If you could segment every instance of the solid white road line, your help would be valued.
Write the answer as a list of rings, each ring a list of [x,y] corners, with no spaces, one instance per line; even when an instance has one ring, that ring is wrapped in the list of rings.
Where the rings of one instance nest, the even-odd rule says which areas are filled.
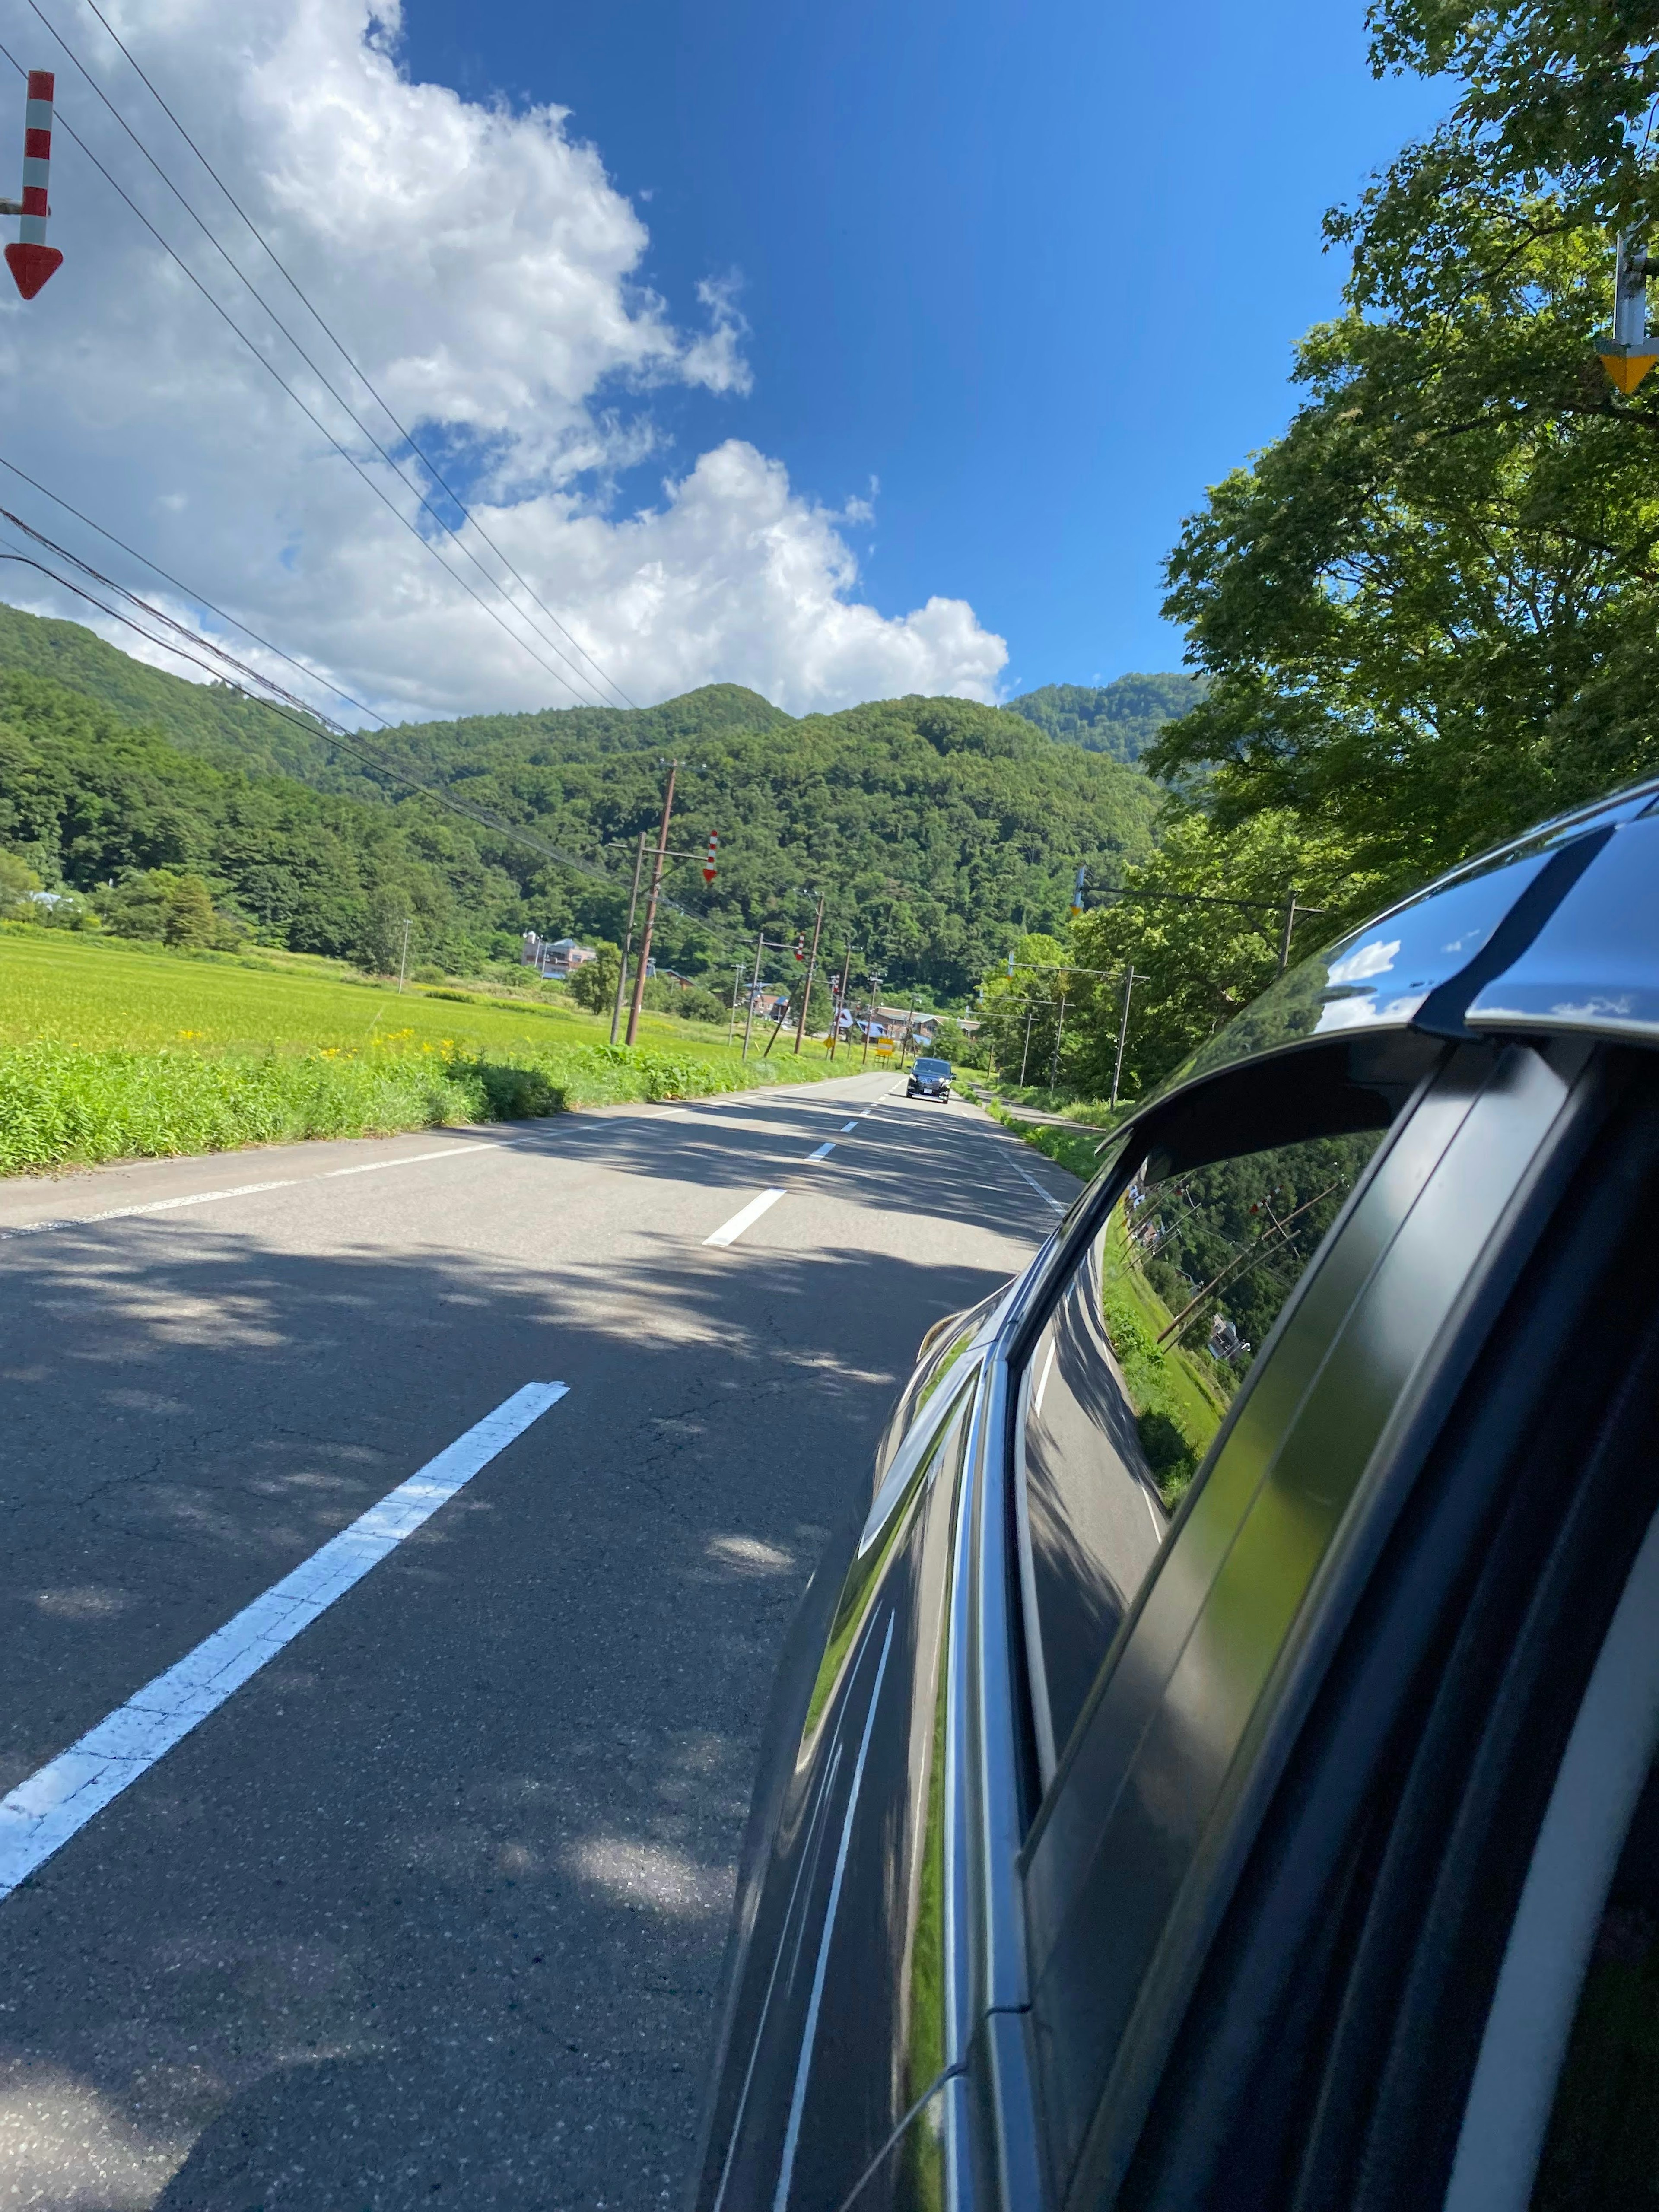
[[[808,1156],[809,1160],[815,1161],[827,1158],[836,1148],[835,1140],[828,1140],[822,1144]]]
[[[0,1230],[0,1241],[152,1214],[287,1188],[293,1188],[307,1182],[386,1170],[450,1158],[469,1157],[496,1151],[495,1146],[470,1143],[422,1154],[356,1164],[307,1176],[274,1180],[195,1194],[76,1217],[64,1217]]]
[[[703,1241],[708,1246],[726,1246],[732,1243],[786,1193],[781,1188],[771,1188],[763,1192]]]
[[[362,1163],[324,1172],[318,1179],[325,1179],[377,1171],[451,1158],[469,1157],[496,1151],[497,1146],[468,1143],[459,1146],[450,1146],[437,1151],[390,1160]]]
[[[92,1213],[82,1217],[56,1218],[46,1221],[0,1230],[0,1241],[167,1211],[196,1205],[295,1186],[302,1178],[290,1178],[251,1184]]]
[[[0,1900],[212,1711],[568,1392],[562,1382],[532,1382],[523,1388],[82,1738],[0,1800]]]
[[[1030,1185],[1052,1210],[1061,1212],[1066,1211],[1064,1204],[1052,1197],[1031,1174],[1017,1163],[1010,1161],[1006,1164]]]

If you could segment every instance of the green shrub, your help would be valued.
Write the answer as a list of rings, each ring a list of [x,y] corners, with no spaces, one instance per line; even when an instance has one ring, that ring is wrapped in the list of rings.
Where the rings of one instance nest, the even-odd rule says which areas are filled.
[[[1138,1414],[1137,1426],[1142,1449],[1159,1489],[1164,1495],[1179,1495],[1190,1481],[1196,1467],[1196,1458],[1181,1427],[1167,1412],[1155,1406]]]

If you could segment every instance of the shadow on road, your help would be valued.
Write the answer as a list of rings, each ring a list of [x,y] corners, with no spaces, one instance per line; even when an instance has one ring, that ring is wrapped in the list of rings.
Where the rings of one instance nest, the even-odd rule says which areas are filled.
[[[9,1246],[0,1518],[0,1789],[13,1786],[529,1378],[564,1379],[572,1395],[0,1907],[0,2176],[27,2205],[214,2212],[429,2205],[660,2205],[684,2185],[755,1741],[782,1631],[824,1534],[867,1479],[873,1440],[923,1327],[994,1287],[992,1276],[858,1252],[745,1252],[741,1272],[677,1243],[629,1271],[529,1268],[462,1252],[306,1254],[139,1220]],[[948,1205],[963,1152],[941,1116],[925,1158],[858,1162],[860,1202]],[[526,1140],[664,1173],[623,1121],[556,1123]],[[754,1154],[702,1122],[683,1133],[702,1176],[755,1185]],[[1009,1228],[1029,1237],[1033,1200],[1009,1192]],[[973,1218],[997,1220],[1001,1194],[988,1188]]]

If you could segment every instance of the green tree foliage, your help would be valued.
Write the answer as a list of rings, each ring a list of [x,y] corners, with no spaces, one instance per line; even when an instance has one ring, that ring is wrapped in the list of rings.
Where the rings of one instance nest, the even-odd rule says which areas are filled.
[[[42,889],[40,875],[15,854],[0,849],[0,918],[33,918],[39,909],[33,895]]]
[[[1385,0],[1374,10],[1374,66],[1449,71],[1459,82],[1452,118],[1431,140],[1407,149],[1354,210],[1329,218],[1331,237],[1354,248],[1346,314],[1304,342],[1295,372],[1308,397],[1285,435],[1218,485],[1172,555],[1168,612],[1185,624],[1210,690],[1194,714],[1163,732],[1147,759],[1164,775],[1214,767],[1209,793],[1220,823],[1281,809],[1350,840],[1358,865],[1401,889],[1532,821],[1659,765],[1659,738],[1648,703],[1659,677],[1659,378],[1623,399],[1594,360],[1593,337],[1610,321],[1613,227],[1659,209],[1654,168],[1642,149],[1659,75],[1652,5],[1464,5],[1464,0]]]
[[[601,941],[592,948],[599,957],[575,968],[568,979],[568,990],[577,1004],[591,1012],[609,1012],[614,1005],[620,966],[620,951],[617,945]]]
[[[1058,742],[1074,744],[1125,763],[1137,762],[1165,725],[1188,713],[1203,695],[1202,680],[1190,673],[1128,674],[1103,687],[1058,684],[1044,686],[1006,702],[1007,709],[1027,719]]]
[[[963,1066],[982,1068],[987,1063],[987,1047],[982,1030],[970,1036],[953,1019],[944,1018],[937,1024],[932,1049],[934,1055],[947,1060],[953,1067]]]
[[[1079,969],[1109,971],[1073,978],[1063,1066],[1066,1082],[1090,1097],[1109,1096],[1115,1062],[1125,971],[1134,969],[1121,1090],[1126,1097],[1138,1097],[1249,1004],[1277,973],[1288,899],[1293,891],[1304,913],[1291,939],[1293,957],[1310,951],[1379,903],[1380,879],[1356,871],[1351,849],[1340,837],[1310,835],[1292,814],[1268,811],[1223,828],[1195,809],[1176,814],[1155,859],[1125,875],[1129,896],[1091,908],[1073,926],[1070,957]]]
[[[215,902],[212,887],[202,875],[188,870],[161,867],[134,872],[94,895],[93,903],[100,920],[113,934],[162,942],[177,947],[229,949],[241,941],[245,933],[238,918]]]

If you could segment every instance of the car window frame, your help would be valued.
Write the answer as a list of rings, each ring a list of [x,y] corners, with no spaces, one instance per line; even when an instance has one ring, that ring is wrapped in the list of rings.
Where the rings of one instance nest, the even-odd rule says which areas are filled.
[[[1349,1580],[1345,1519],[1340,1514],[1316,1567],[1328,1587],[1316,1592],[1312,1574],[1297,1603],[1316,1624],[1312,1637],[1300,1635],[1300,1615],[1294,1610],[1258,1692],[1267,1733],[1225,1756],[1221,1794],[1200,1821],[1201,1840],[1173,1893],[1176,1901],[1138,1978],[1129,2014],[1109,2049],[1101,2098],[1080,2148],[1073,2136],[1052,2180],[1062,2189],[1086,2170],[1093,2187],[1109,2192],[1157,2084],[1169,2022],[1179,2015],[1251,1829],[1317,1670],[1319,1641],[1333,1632],[1328,1585]],[[1462,1063],[1472,1096],[1416,1168],[1405,1160],[1395,1172],[1407,1176],[1395,1225],[1396,1232],[1436,1179],[1482,1097],[1492,1093],[1492,1071],[1502,1060],[1476,1056],[1464,1046],[1425,1079],[1409,1109],[1399,1115],[1280,1318],[1182,1509],[1158,1562],[1102,1670],[1097,1698],[1131,1651],[1152,1596],[1165,1579],[1214,1471],[1261,1394],[1285,1379],[1278,1368],[1316,1284],[1329,1280],[1347,1229],[1412,1131],[1426,1142],[1433,1137],[1433,1125],[1418,1120],[1426,1095],[1454,1060]],[[1058,1928],[1064,1924],[1066,1882],[1053,1883],[1054,1868],[1042,1869],[1037,1856],[1053,1834],[1087,1734],[1082,1728],[1020,1856],[1027,1940],[1037,1934],[1038,1947],[1031,1957],[1034,2063],[1043,2067],[1042,1987]],[[1571,1074],[1553,1069],[1540,1095],[1533,1122],[1523,1113],[1517,1153],[1508,1166],[1496,1166],[1493,1202],[1500,1217],[1547,1131],[1557,1125]],[[1358,1481],[1388,1442],[1396,1458],[1425,1415],[1425,1397],[1437,1385],[1429,1366],[1402,1386],[1415,1404],[1379,1407],[1376,1435],[1359,1456]],[[1368,1290],[1369,1275],[1322,1318],[1316,1313],[1301,1331],[1325,1342],[1323,1354],[1311,1340],[1297,1352],[1322,1375],[1324,1358],[1341,1339]],[[1086,1881],[1101,1839],[1086,1814],[1086,1796],[1073,1808],[1085,1814],[1072,1853],[1072,1885]],[[1508,1065],[1536,1072],[1545,1067],[1544,1056],[1522,1050],[1524,1057]],[[1234,1523],[1236,1534],[1247,1525],[1259,1488],[1243,1504]],[[1376,1534],[1388,1516],[1375,1498],[1367,1510]],[[1166,1692],[1149,1690],[1148,1726],[1156,1717]],[[1307,1400],[1299,1397],[1285,1416],[1289,1435]],[[1046,1902],[1032,1885],[1049,1881],[1054,1893]],[[1395,1248],[1392,1233],[1381,1247],[1380,1260]],[[1072,1849],[1063,1834],[1049,1850]],[[1575,1060],[1581,1066],[1588,1048],[1580,1047]]]

